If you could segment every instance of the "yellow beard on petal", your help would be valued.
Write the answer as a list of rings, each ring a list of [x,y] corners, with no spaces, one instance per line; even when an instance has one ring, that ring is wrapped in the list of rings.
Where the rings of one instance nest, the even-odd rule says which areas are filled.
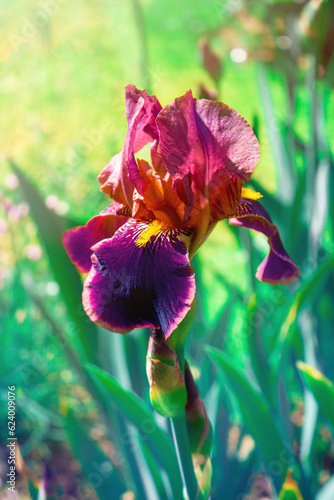
[[[145,247],[148,242],[150,241],[153,236],[155,236],[160,233],[169,229],[171,229],[171,226],[162,221],[156,219],[149,223],[149,224],[146,229],[142,232],[135,242],[135,245],[141,247]]]
[[[256,200],[263,197],[263,196],[261,193],[257,192],[254,191],[249,188],[242,188],[241,197],[242,198]]]

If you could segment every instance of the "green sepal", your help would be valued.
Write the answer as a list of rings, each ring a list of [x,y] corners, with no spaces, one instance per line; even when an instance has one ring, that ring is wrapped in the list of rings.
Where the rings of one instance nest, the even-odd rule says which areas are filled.
[[[172,366],[158,359],[153,359],[149,356],[147,356],[147,374],[150,386],[150,394],[152,405],[158,413],[166,417],[179,417],[185,414],[185,408],[187,400],[187,394],[183,372],[179,369],[178,364]]]
[[[207,416],[203,401],[200,398],[190,403],[188,401],[186,408],[186,422],[189,439],[190,448],[192,453],[198,453],[205,456],[209,455],[211,451],[213,442],[213,432],[211,424]]]
[[[210,454],[213,442],[213,432],[211,424],[208,418],[205,406],[203,401],[200,397],[199,391],[194,379],[187,361],[185,361],[185,381],[187,393],[186,416],[186,423],[191,453],[198,453],[206,457]]]

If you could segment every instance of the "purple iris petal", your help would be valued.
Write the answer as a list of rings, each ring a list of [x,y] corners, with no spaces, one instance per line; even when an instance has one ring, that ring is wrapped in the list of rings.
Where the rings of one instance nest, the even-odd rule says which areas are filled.
[[[84,226],[78,226],[64,232],[62,240],[66,250],[70,258],[80,272],[89,272],[92,265],[91,260],[92,252],[91,247],[100,241],[106,238],[110,238],[121,226],[127,222],[128,218],[126,214],[126,207],[116,202],[115,202],[98,215],[94,217]]]
[[[253,229],[263,233],[267,236],[270,248],[270,252],[258,268],[256,276],[259,280],[272,284],[288,284],[294,281],[300,276],[300,272],[298,268],[290,258],[283,246],[277,228],[272,222],[268,213],[262,205],[258,201],[249,199],[241,199],[239,206],[235,214],[235,218],[230,219],[230,224],[244,227],[248,229]]]
[[[194,272],[190,264],[186,245],[181,241],[176,230],[167,230],[155,235],[143,246],[138,246],[138,237],[148,228],[148,223],[131,220],[119,229],[113,238],[102,241],[93,248],[94,253],[92,259],[93,266],[84,283],[83,300],[84,308],[89,317],[97,324],[114,332],[125,333],[137,327],[150,326],[160,327],[166,339],[185,316],[190,308],[195,295],[195,283]]]

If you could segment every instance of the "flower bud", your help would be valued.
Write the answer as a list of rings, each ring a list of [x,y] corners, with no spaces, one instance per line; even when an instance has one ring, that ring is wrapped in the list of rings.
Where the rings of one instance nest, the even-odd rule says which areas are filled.
[[[176,354],[165,339],[161,329],[152,329],[149,345],[146,369],[150,387],[150,395],[153,406],[157,412],[166,417],[178,417],[184,415],[187,398],[187,394],[183,372],[180,368]]]
[[[292,473],[292,469],[288,469],[285,481],[279,494],[278,500],[303,500],[303,498],[297,483],[294,479]]]
[[[211,425],[207,415],[204,403],[200,397],[198,389],[192,375],[187,361],[185,361],[185,380],[188,397],[186,407],[186,421],[190,445],[191,452],[205,456],[209,455],[211,450],[213,434]]]

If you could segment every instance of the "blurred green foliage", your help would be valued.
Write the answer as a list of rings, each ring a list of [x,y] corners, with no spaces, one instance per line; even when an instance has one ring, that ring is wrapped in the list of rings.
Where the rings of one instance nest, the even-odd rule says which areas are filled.
[[[289,286],[271,286],[254,280],[256,268],[267,251],[265,239],[221,223],[195,257],[198,311],[186,353],[213,426],[215,443],[212,455],[212,498],[233,500],[246,497],[255,500],[265,491],[268,497],[277,498],[289,468],[305,500],[331,500],[334,495],[334,448],[333,407],[334,356],[333,203],[334,97],[331,88],[333,81],[333,2],[261,2],[145,0],[120,1],[52,0],[38,3],[20,0],[10,7],[2,0],[0,6],[5,28],[0,45],[1,67],[0,100],[2,129],[0,311],[2,349],[0,407],[1,422],[7,422],[7,386],[16,385],[16,429],[22,457],[18,479],[19,498],[37,498],[39,488],[50,498],[110,499],[132,491],[137,499],[183,499],[182,487],[168,424],[151,409],[145,368],[148,334],[144,329],[122,336],[109,334],[89,322],[81,308],[81,278],[69,262],[59,239],[64,229],[86,221],[109,203],[99,191],[96,176],[110,157],[121,149],[126,127],[122,88],[131,81],[141,88],[148,85],[164,105],[190,88],[200,97],[200,84],[240,112],[255,128],[261,147],[261,159],[251,184],[264,195],[263,202],[279,229],[285,246],[301,270],[301,280]],[[222,63],[222,76],[218,84],[201,65],[198,44],[205,37]],[[247,54],[246,62],[237,63],[231,51],[240,48]],[[6,470],[6,450],[3,446],[0,457],[1,471]],[[2,444],[7,438],[7,426],[1,426]],[[266,486],[256,486],[260,476]],[[19,169],[13,178],[13,162]]]

